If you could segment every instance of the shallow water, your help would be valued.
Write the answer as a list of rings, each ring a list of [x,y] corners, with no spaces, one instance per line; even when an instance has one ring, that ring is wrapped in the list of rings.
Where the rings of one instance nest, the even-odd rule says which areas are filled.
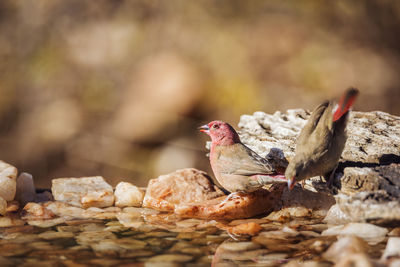
[[[321,236],[321,232],[329,227],[320,221],[322,219],[304,218],[283,222],[274,222],[263,218],[222,222],[193,219],[181,219],[169,214],[146,214],[141,216],[134,213],[119,214],[119,220],[71,220],[58,225],[44,228],[28,225],[0,229],[0,266],[143,266],[210,266],[211,262],[215,266],[278,266],[293,260],[300,262],[310,261],[326,266],[334,264],[321,257],[322,253],[337,239],[333,236]],[[261,226],[261,231],[253,236],[247,235],[235,235],[231,233],[234,226],[249,222],[254,222]],[[378,259],[382,254],[386,241],[370,247],[369,256],[373,259]]]

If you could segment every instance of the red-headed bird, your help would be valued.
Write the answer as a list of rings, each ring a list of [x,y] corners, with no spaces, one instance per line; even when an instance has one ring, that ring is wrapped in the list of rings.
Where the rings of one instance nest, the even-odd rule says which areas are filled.
[[[347,137],[345,130],[347,122],[349,111],[353,104],[358,94],[358,90],[354,88],[350,88],[344,93],[338,105],[331,101],[326,101],[315,108],[303,129],[302,129],[296,142],[295,157],[290,161],[285,173],[288,183],[289,190],[293,188],[296,182],[316,176],[320,176],[329,177],[329,183],[332,183],[332,179],[345,145]]]
[[[237,133],[232,126],[227,123],[220,121],[213,121],[198,128],[211,137],[210,160],[211,167],[218,182],[227,190],[231,192],[251,192],[256,190],[267,184],[282,183],[287,183],[285,176],[278,173],[267,159],[263,158],[242,143]]]

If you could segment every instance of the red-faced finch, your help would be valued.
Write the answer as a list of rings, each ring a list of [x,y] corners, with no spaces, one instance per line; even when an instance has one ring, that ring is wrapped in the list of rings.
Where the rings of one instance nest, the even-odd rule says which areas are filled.
[[[332,183],[333,176],[347,139],[346,128],[349,111],[353,104],[358,94],[358,90],[354,88],[350,88],[344,94],[338,104],[333,101],[326,101],[315,108],[303,129],[301,131],[296,143],[295,155],[289,164],[284,174],[288,180],[288,184],[289,190],[293,188],[296,182],[316,176],[323,176],[329,179],[329,183]]]
[[[287,182],[285,177],[277,172],[269,161],[263,158],[242,143],[237,133],[232,126],[227,123],[220,121],[213,121],[198,128],[211,137],[210,160],[211,167],[218,182],[227,190],[231,192],[251,192],[256,190],[267,184],[282,183]]]

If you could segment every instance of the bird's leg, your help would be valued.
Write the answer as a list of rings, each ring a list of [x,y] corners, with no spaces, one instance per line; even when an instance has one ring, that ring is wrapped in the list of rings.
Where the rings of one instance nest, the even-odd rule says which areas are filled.
[[[330,174],[328,179],[327,184],[328,188],[332,188],[333,186],[334,179],[334,175],[338,166],[338,164],[337,164]]]

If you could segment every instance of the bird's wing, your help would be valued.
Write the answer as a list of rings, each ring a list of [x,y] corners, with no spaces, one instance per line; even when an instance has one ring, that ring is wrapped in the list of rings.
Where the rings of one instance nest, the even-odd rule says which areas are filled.
[[[303,128],[300,133],[297,139],[296,144],[296,150],[298,146],[303,146],[308,145],[310,136],[312,135],[325,111],[329,105],[329,101],[326,101],[321,104],[315,108],[304,127]]]
[[[239,142],[238,144],[232,145],[220,151],[218,159],[219,164],[219,168],[222,173],[232,174],[237,175],[250,176],[258,174],[274,174],[276,173],[274,169],[270,163],[265,159],[260,156],[255,152],[243,144]]]

